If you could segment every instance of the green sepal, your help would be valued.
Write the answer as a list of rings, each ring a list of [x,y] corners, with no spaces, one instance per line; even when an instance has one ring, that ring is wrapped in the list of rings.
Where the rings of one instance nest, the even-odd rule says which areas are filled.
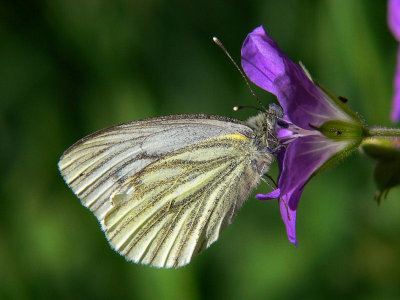
[[[365,135],[364,129],[362,124],[354,123],[350,123],[345,121],[339,120],[331,120],[326,122],[317,128],[312,127],[319,131],[325,136],[329,139],[340,141],[353,141],[354,144],[359,144],[362,140]]]

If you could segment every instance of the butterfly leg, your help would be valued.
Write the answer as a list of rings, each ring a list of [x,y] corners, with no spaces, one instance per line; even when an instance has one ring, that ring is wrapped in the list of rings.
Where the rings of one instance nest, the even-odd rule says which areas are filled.
[[[274,155],[278,153],[280,150],[282,146],[283,145],[280,145],[276,146],[276,147],[272,149],[268,147],[267,148],[267,149],[270,154],[274,154]]]
[[[266,176],[269,180],[269,181],[267,180],[263,177],[261,177],[261,180],[267,184],[269,186],[274,189],[275,189],[277,188],[277,184],[273,178],[268,174],[264,174],[264,176]]]

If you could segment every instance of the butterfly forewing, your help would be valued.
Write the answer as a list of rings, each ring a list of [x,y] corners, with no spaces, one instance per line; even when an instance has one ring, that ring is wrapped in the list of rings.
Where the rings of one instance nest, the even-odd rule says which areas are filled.
[[[217,239],[221,230],[229,224],[235,214],[254,188],[263,172],[265,165],[269,166],[273,157],[265,151],[261,151],[254,145],[254,131],[239,121],[222,117],[202,115],[178,115],[133,122],[116,126],[100,131],[80,140],[65,152],[58,164],[66,182],[77,195],[85,206],[92,210],[100,222],[112,247],[128,259],[133,261],[160,267],[177,267],[187,264],[193,256],[206,248]]]
[[[114,126],[97,132],[82,139],[65,151],[59,162],[59,168],[65,180],[84,205],[92,210],[98,218],[102,218],[109,208],[109,203],[106,201],[118,186],[150,163],[179,148],[213,137],[225,134],[238,133],[245,135],[252,134],[251,130],[237,121],[231,119],[219,117],[212,118],[206,115],[177,115],[168,117],[156,118]]]

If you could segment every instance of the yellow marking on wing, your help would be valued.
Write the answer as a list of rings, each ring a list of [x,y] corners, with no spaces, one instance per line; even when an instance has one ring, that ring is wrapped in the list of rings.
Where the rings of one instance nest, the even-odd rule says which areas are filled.
[[[224,135],[218,138],[224,138],[237,139],[247,141],[249,140],[245,137],[241,135],[237,134],[231,134],[227,135]]]

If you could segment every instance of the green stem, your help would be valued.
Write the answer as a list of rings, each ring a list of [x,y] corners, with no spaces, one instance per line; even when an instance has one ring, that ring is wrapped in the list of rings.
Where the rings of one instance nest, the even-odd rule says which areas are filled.
[[[366,137],[373,137],[377,136],[388,137],[400,137],[400,128],[396,128],[376,127],[366,127],[365,130]]]

